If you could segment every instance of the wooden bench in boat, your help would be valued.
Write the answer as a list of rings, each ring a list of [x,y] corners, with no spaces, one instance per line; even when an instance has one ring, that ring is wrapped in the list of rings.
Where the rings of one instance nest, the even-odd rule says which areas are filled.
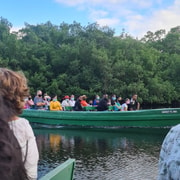
[[[75,159],[69,159],[51,171],[41,178],[39,179],[42,180],[73,180],[73,176],[75,163]]]

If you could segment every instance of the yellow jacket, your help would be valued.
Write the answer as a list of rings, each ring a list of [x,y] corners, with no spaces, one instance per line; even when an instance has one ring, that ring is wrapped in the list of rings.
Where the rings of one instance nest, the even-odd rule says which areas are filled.
[[[63,110],[60,102],[58,101],[51,101],[50,104],[50,110],[53,111],[62,111]]]

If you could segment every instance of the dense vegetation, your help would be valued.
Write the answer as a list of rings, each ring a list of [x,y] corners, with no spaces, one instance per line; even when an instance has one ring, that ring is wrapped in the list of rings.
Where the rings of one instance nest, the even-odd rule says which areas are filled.
[[[134,38],[124,32],[119,36],[115,36],[113,30],[108,27],[100,27],[95,23],[82,27],[79,23],[75,22],[72,24],[61,23],[60,25],[54,25],[50,22],[43,24],[35,25],[25,24],[25,27],[17,32],[9,33],[12,25],[7,19],[0,17],[0,67],[8,67],[14,70],[22,70],[28,79],[28,81],[32,95],[35,95],[37,89],[41,89],[50,94],[55,93],[61,97],[67,94],[76,94],[74,95],[86,94],[89,98],[97,94],[101,95],[105,93],[111,94],[114,93],[123,97],[127,97],[136,92],[139,96],[139,101],[144,104],[156,104],[171,105],[175,103],[177,105],[180,101],[180,26],[173,28],[166,35],[165,30],[160,30],[154,33],[149,32],[140,40]]]

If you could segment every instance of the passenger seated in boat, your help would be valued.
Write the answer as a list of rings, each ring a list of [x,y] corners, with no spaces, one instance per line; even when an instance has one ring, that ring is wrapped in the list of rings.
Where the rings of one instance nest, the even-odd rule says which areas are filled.
[[[93,102],[93,106],[97,106],[99,103],[100,99],[99,95],[96,95],[94,101]]]
[[[100,101],[97,107],[97,110],[100,111],[104,111],[108,110],[109,103],[108,105],[109,101],[108,96],[106,93],[104,96],[103,94],[103,97]]]
[[[89,100],[88,104],[90,105],[88,106],[93,106],[93,100]]]
[[[82,107],[84,107],[89,106],[89,105],[86,100],[87,100],[87,96],[85,95],[83,95],[82,98],[81,102],[80,102]]]
[[[37,179],[37,167],[38,163],[39,155],[35,138],[33,131],[29,123],[29,121],[24,118],[18,117],[22,112],[24,105],[24,98],[29,97],[29,89],[27,85],[27,81],[25,77],[22,73],[15,72],[5,68],[0,68],[0,95],[3,99],[3,105],[0,101],[0,109],[3,113],[2,108],[5,106],[6,111],[3,112],[6,114],[6,119],[5,119],[13,133],[17,140],[19,144],[18,146],[11,141],[16,139],[12,137],[7,136],[7,140],[9,139],[7,146],[13,148],[9,150],[5,148],[5,142],[1,141],[0,146],[0,150],[4,150],[7,156],[5,158],[1,152],[0,154],[1,158],[0,161],[0,165],[4,167],[0,167],[0,179],[4,179],[1,173],[3,169],[9,170],[6,172],[7,180],[20,179],[24,180],[29,179]],[[21,163],[23,163],[26,170],[27,176],[23,178],[19,178],[21,173],[25,169],[21,169]],[[18,150],[20,150],[22,154],[22,159],[21,156],[17,157],[13,157]],[[14,151],[14,155],[9,155],[10,151]],[[3,160],[5,162],[10,164],[2,164]],[[1,113],[0,117],[3,118],[3,114]],[[18,161],[15,163],[13,163],[13,160]],[[8,132],[9,132],[8,126],[7,128]],[[2,134],[0,139],[2,140]],[[2,133],[1,129],[0,132]]]
[[[42,96],[42,92],[43,91],[39,90],[38,89],[37,94],[34,99],[35,110],[36,109],[40,110],[44,109],[45,104],[43,99]]]
[[[119,98],[115,101],[114,108],[113,107],[114,111],[120,111],[121,109],[121,104],[120,103],[122,99],[121,97],[117,97]]]
[[[64,98],[64,99],[61,104],[62,104],[63,110],[66,110],[66,106],[67,107],[71,106],[69,100],[69,96],[67,94]]]
[[[130,102],[129,98],[126,98],[124,103],[122,105],[121,111],[128,111],[128,106]]]
[[[50,103],[50,110],[53,111],[62,111],[63,109],[60,102],[57,100],[57,95],[54,95],[52,101]]]
[[[116,102],[116,95],[114,93],[111,98],[111,106],[114,106]]]
[[[70,96],[70,98],[69,103],[71,107],[74,107],[75,105],[75,98],[73,94]]]
[[[79,97],[76,101],[74,108],[74,111],[82,111],[83,109],[81,105],[82,97],[83,96],[79,96]]]
[[[134,94],[131,99],[130,102],[129,106],[128,104],[128,109],[131,111],[139,110],[140,108],[140,104],[137,100],[137,96],[138,98],[137,94]]]
[[[25,108],[28,109],[32,109],[34,104],[34,101],[33,101],[31,96],[29,96],[25,103]]]
[[[46,92],[44,95],[44,97],[45,109],[48,110],[49,110],[49,109],[51,98]]]

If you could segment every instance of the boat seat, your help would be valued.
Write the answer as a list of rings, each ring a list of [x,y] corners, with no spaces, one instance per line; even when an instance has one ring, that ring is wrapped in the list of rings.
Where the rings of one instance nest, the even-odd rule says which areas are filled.
[[[114,106],[108,106],[108,111],[114,111]]]
[[[69,159],[51,171],[41,178],[39,179],[42,180],[73,180],[73,176],[75,163],[75,159]]]
[[[82,108],[86,111],[94,111],[98,109],[94,106],[86,106]]]
[[[64,111],[72,111],[73,109],[73,107],[71,106],[67,106],[63,108],[66,110]]]

